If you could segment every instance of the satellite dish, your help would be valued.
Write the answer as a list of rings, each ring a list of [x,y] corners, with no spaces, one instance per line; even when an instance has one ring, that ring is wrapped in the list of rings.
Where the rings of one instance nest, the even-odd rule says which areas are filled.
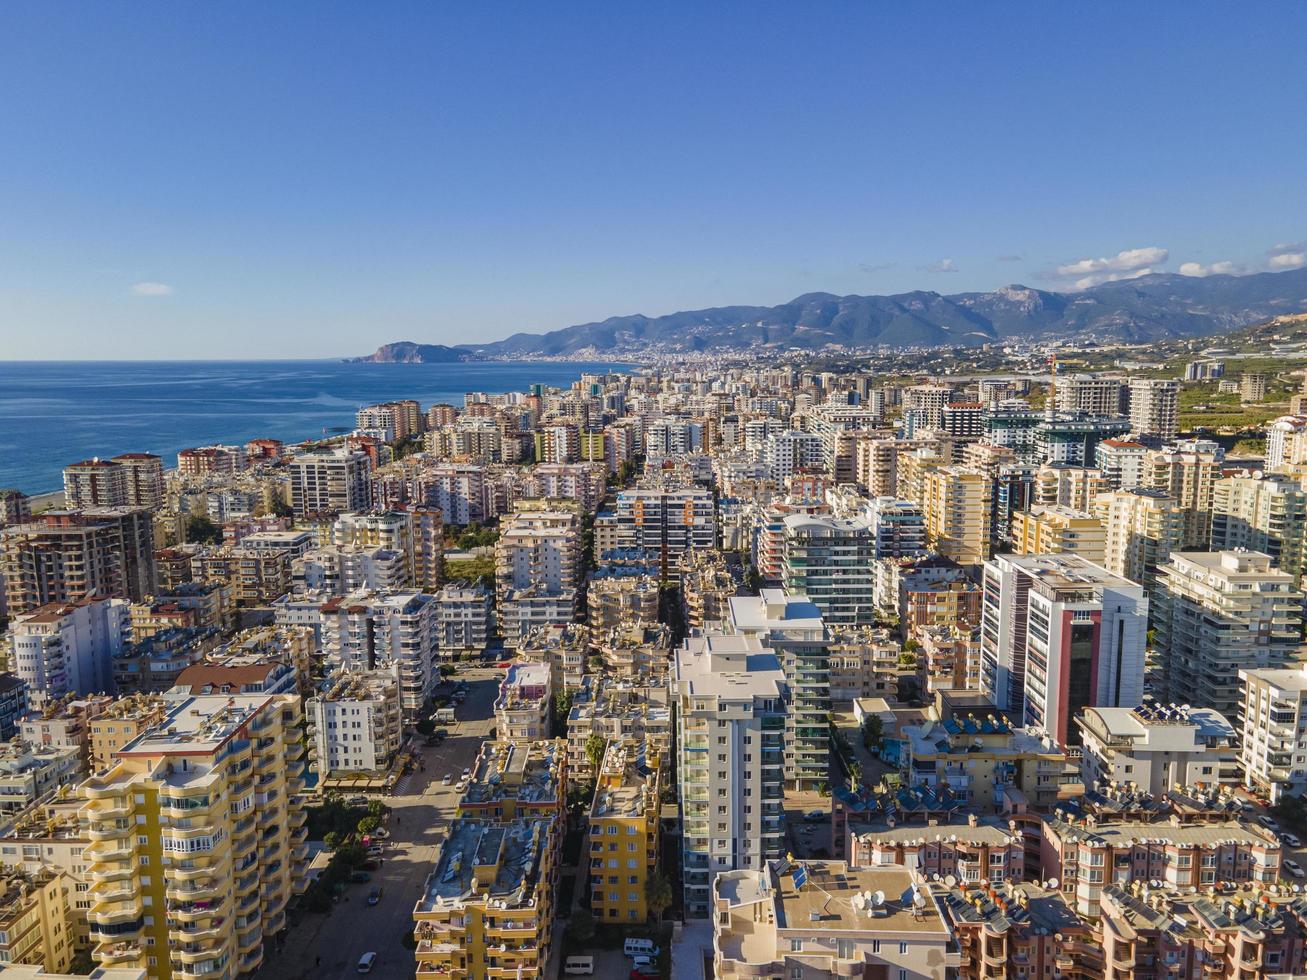
[[[926,897],[921,893],[917,891],[914,895],[913,904],[916,909],[920,910],[926,908]]]
[[[858,911],[862,911],[866,906],[866,901],[861,893],[856,893],[851,900],[852,907]]]
[[[1047,880],[1045,887],[1049,889],[1056,889],[1059,883],[1056,878],[1051,878]]]
[[[880,907],[884,905],[886,896],[883,891],[878,890],[872,894],[870,900],[873,907]]]
[[[941,880],[941,875],[937,872],[932,873],[932,880],[937,881]]]
[[[989,882],[987,878],[982,878],[980,881],[980,886],[983,888],[988,888]]]
[[[953,887],[957,885],[957,880],[955,876],[950,874],[944,878],[945,884],[949,887]]]

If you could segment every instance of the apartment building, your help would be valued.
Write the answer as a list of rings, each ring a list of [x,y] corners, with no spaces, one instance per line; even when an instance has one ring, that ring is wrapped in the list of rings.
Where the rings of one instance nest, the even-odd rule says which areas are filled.
[[[1182,508],[1164,490],[1142,488],[1101,494],[1093,500],[1092,512],[1105,529],[1105,550],[1103,566],[1113,573],[1144,586],[1151,595],[1157,581],[1158,571],[1174,551],[1180,551],[1184,538],[1184,516]]]
[[[682,556],[680,564],[680,591],[687,628],[701,629],[720,624],[729,617],[729,601],[739,589],[737,577],[727,566],[721,555],[710,552],[689,552]]]
[[[79,960],[90,951],[90,934],[86,911],[90,906],[89,885],[85,878],[86,862],[84,852],[90,840],[78,820],[79,799],[70,785],[47,802],[37,804],[18,813],[0,833],[0,861],[8,871],[25,874],[31,878],[58,876],[62,881],[62,887],[69,910],[70,935],[67,939],[70,954]],[[0,966],[11,966],[0,959]]]
[[[424,468],[421,481],[426,502],[440,510],[446,522],[453,525],[462,526],[487,519],[485,468],[479,464],[463,463],[445,463]]]
[[[1146,462],[1145,479],[1148,486],[1161,490],[1177,502],[1184,514],[1183,548],[1198,548],[1209,547],[1214,485],[1221,476],[1221,464],[1224,454],[1219,444],[1205,440],[1188,440],[1150,454]]]
[[[1147,444],[1157,446],[1174,439],[1178,430],[1178,405],[1179,383],[1175,380],[1134,378],[1128,382],[1129,416],[1132,431],[1136,437]]]
[[[38,745],[16,739],[0,745],[0,819],[19,812],[44,796],[75,781],[82,769],[83,761],[81,748],[55,745]]]
[[[1209,890],[1198,894],[1154,887],[1139,878],[1105,887],[1100,898],[1100,927],[1095,934],[1100,941],[1106,980],[1132,980],[1162,966],[1170,976],[1236,980],[1249,977],[1290,978],[1302,975],[1307,966],[1304,948],[1307,931],[1300,900],[1287,889],[1254,885],[1216,895]]]
[[[553,691],[575,691],[580,689],[586,676],[587,662],[592,653],[590,628],[582,624],[569,623],[539,626],[523,637],[516,649],[517,658],[522,661],[548,664]]]
[[[570,778],[577,781],[594,780],[597,774],[586,747],[592,735],[598,735],[606,743],[630,739],[649,744],[651,753],[655,748],[663,759],[668,758],[672,741],[672,725],[668,685],[664,683],[654,686],[616,680],[602,675],[586,675],[586,682],[574,697],[567,723],[568,770]]]
[[[177,470],[180,477],[204,478],[210,476],[231,477],[245,470],[247,462],[247,458],[244,446],[215,445],[185,449],[177,453]]]
[[[1286,667],[1301,639],[1303,594],[1294,587],[1292,574],[1275,569],[1269,556],[1257,552],[1225,551],[1176,553],[1161,567],[1155,596],[1155,645],[1161,656],[1163,696],[1170,702],[1215,708],[1233,723],[1242,699],[1239,670]]]
[[[1041,848],[1042,873],[1058,880],[1062,894],[1080,916],[1098,917],[1107,889],[1137,880],[1156,880],[1174,889],[1207,889],[1220,882],[1264,886],[1280,878],[1281,844],[1273,833],[1241,820],[1221,820],[1196,823],[1149,821],[1132,816],[1100,818],[1092,813],[1079,818],[1065,809],[1044,820]]]
[[[927,549],[927,536],[924,513],[915,502],[890,496],[877,496],[868,500],[865,511],[869,521],[875,559],[913,557],[924,554]]]
[[[436,644],[442,660],[448,660],[467,652],[481,651],[487,647],[494,628],[493,593],[480,583],[456,583],[442,587],[436,595]]]
[[[1075,554],[1094,564],[1102,565],[1105,559],[1106,543],[1106,531],[1101,523],[1088,513],[1057,505],[1037,505],[1026,511],[1017,511],[1012,516],[1011,540],[1013,552],[1020,555]]]
[[[978,565],[990,556],[991,538],[992,483],[984,473],[958,466],[946,466],[924,473],[921,504],[930,546],[934,551],[963,565]]]
[[[1141,587],[1075,555],[1038,555],[1030,556],[997,556],[985,565],[981,639],[981,688],[1000,709],[1013,711],[1029,725],[1042,730],[1064,745],[1079,738],[1071,720],[1082,707],[1136,705],[1142,699],[1148,604]]]
[[[379,590],[398,590],[411,587],[412,577],[407,561],[402,553],[376,546],[346,546],[330,545],[324,548],[314,549],[295,559],[291,565],[291,586],[296,592],[325,591],[334,594],[344,594],[362,589]]]
[[[93,458],[66,466],[63,471],[64,506],[73,509],[92,507],[127,507],[127,475],[124,467],[112,461]]]
[[[785,731],[789,695],[785,674],[775,653],[758,636],[709,634],[689,638],[676,654],[669,684],[676,707],[679,794],[681,802],[683,904],[687,917],[702,918],[710,915],[712,879],[723,871],[763,867],[765,860],[781,856],[786,848],[783,803]]]
[[[829,632],[828,663],[829,693],[831,705],[847,707],[860,698],[880,697],[895,700],[898,692],[900,644],[891,637],[888,630],[865,627],[832,627]]]
[[[1057,411],[1095,416],[1114,416],[1120,414],[1122,406],[1123,383],[1121,379],[1098,377],[1086,374],[1055,377],[1055,402]]]
[[[1270,472],[1276,472],[1288,467],[1307,462],[1307,415],[1295,414],[1278,417],[1266,427],[1266,448],[1265,469]]]
[[[14,617],[10,627],[10,664],[15,674],[26,685],[29,706],[39,709],[70,694],[86,695],[113,691],[113,658],[121,654],[129,638],[129,603],[122,598],[90,597],[71,602],[50,603]]]
[[[321,691],[304,702],[308,737],[313,746],[318,775],[325,780],[342,774],[358,772],[386,773],[398,754],[404,737],[400,691],[394,670],[378,669],[370,671],[344,671],[334,674],[324,683]]]
[[[1045,462],[1035,471],[1032,504],[1067,506],[1079,511],[1092,511],[1093,501],[1102,493],[1110,489],[1105,474],[1101,469],[1080,465]]]
[[[651,917],[645,889],[650,878],[659,874],[660,802],[663,774],[660,747],[632,738],[608,741],[596,778],[595,793],[590,810],[588,842],[591,909],[598,922],[643,924]]]
[[[547,663],[519,662],[509,666],[501,683],[494,707],[497,737],[505,741],[532,741],[549,737],[551,732],[551,711],[553,699],[553,687],[550,667]]]
[[[1131,783],[1159,799],[1174,786],[1234,784],[1239,781],[1239,748],[1235,729],[1223,715],[1211,708],[1155,704],[1151,702],[1135,707],[1088,707],[1076,720],[1081,736],[1083,778],[1087,786]]]
[[[149,510],[142,508],[90,508],[82,510],[46,511],[31,522],[0,528],[0,577],[4,581],[8,613],[14,617],[53,602],[70,602],[95,594],[140,601],[155,591],[153,520]]]
[[[361,591],[342,597],[332,597],[320,606],[321,640],[324,668],[328,674],[340,669],[369,671],[381,666],[396,669],[405,722],[410,723],[418,717],[438,680],[436,644],[436,601],[433,596],[417,592],[373,592]]]
[[[578,515],[571,509],[517,511],[502,521],[500,535],[495,546],[496,606],[500,627],[509,643],[514,643],[542,619],[546,623],[564,623],[575,619],[581,575],[581,531]]]
[[[1238,676],[1243,685],[1239,710],[1240,758],[1246,787],[1256,790],[1276,803],[1287,794],[1299,794],[1307,779],[1307,667],[1297,666],[1293,668],[1239,669]]]
[[[147,731],[160,725],[166,716],[169,702],[157,695],[136,694],[114,699],[89,725],[89,771],[93,773],[103,772],[112,765],[115,753]]]
[[[564,828],[568,790],[567,744],[561,739],[540,739],[532,742],[494,741],[482,742],[465,788],[457,804],[457,817],[507,825],[515,821],[544,819],[552,822],[560,839]]]
[[[307,833],[300,797],[305,766],[296,728],[301,715],[297,696],[232,696],[186,697],[171,709],[164,723],[121,748],[108,772],[90,777],[78,790],[85,802],[80,813],[91,842],[86,851],[93,956],[102,966],[143,968],[151,979],[184,976],[234,977],[260,968],[265,941],[285,927],[287,901],[307,886]]]
[[[785,722],[785,779],[798,789],[817,788],[828,778],[829,743],[828,716],[830,704],[829,656],[827,630],[819,608],[802,594],[788,594],[778,589],[763,589],[759,596],[734,597],[730,603],[730,629],[737,634],[756,637],[780,659],[790,699]]]
[[[1111,490],[1131,490],[1145,485],[1149,448],[1141,442],[1122,439],[1105,439],[1098,444],[1095,451],[1095,465],[1101,472],[1107,488]]]
[[[72,883],[66,875],[45,868],[31,873],[0,871],[0,975],[8,976],[8,964],[24,964],[42,967],[50,973],[67,973],[73,965],[76,943],[76,932],[71,904]]]
[[[18,721],[28,709],[26,685],[12,673],[4,672],[0,674],[0,740],[6,740],[13,737],[17,730]]]
[[[639,548],[656,551],[668,566],[675,564],[686,551],[713,549],[716,541],[715,506],[710,490],[696,487],[621,490],[615,495],[608,509],[601,511],[595,520],[596,550]]]
[[[558,875],[556,832],[551,819],[518,820],[508,823],[457,819],[450,824],[433,869],[414,908],[417,972],[419,980],[477,980],[481,978],[544,980],[552,942],[554,891]]]
[[[0,488],[0,527],[15,524],[28,523],[31,518],[31,510],[29,498],[20,491],[8,488]]]
[[[870,497],[893,496],[897,493],[897,459],[903,445],[893,438],[880,438],[867,434],[855,442],[855,478],[857,483]]]
[[[291,463],[291,505],[297,518],[325,512],[352,512],[369,510],[372,502],[370,477],[373,462],[365,452],[338,450],[309,452],[296,455]]]
[[[1240,474],[1218,479],[1213,486],[1211,524],[1211,549],[1215,551],[1239,550],[1257,551],[1269,555],[1275,566],[1293,576],[1296,586],[1302,587],[1304,561],[1307,557],[1307,494],[1298,481],[1281,474],[1263,474],[1258,472]]]
[[[618,567],[598,570],[589,576],[587,588],[587,623],[595,630],[607,630],[629,625],[658,623],[660,592],[658,580],[640,570]]]
[[[761,449],[761,458],[771,478],[779,483],[796,474],[821,471],[824,467],[822,438],[814,433],[789,430],[770,435]]]
[[[173,687],[184,670],[201,661],[221,643],[221,635],[214,628],[182,628],[162,631],[142,641],[130,643],[113,662],[114,688],[119,696],[143,693],[161,694]]]
[[[854,625],[870,624],[875,621],[874,582],[872,571],[873,545],[869,523],[864,519],[795,514],[784,519],[784,554],[781,571],[782,583],[788,593],[805,595],[820,611],[822,619],[827,623]]]
[[[806,861],[772,860],[760,868],[732,871],[718,875],[712,886],[713,942],[713,972],[717,980],[769,977],[797,978],[873,976],[897,977],[901,980],[941,980],[954,974],[961,964],[960,953],[939,906],[904,867],[856,868],[841,861]]]
[[[249,608],[267,605],[290,591],[293,579],[292,564],[292,552],[287,550],[271,550],[250,545],[247,537],[241,547],[206,550],[198,553],[192,558],[192,574],[195,581],[206,583],[228,583],[235,606]]]

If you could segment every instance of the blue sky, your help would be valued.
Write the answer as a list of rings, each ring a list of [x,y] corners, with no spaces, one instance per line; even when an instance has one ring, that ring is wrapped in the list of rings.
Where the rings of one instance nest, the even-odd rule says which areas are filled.
[[[1259,271],[1307,262],[1307,116],[1301,98],[1307,4],[847,4],[17,3],[0,4],[0,357],[266,357],[362,354],[389,340],[466,343],[638,311],[651,314],[730,303],[779,303],[804,292],[883,293],[922,288],[954,292],[1015,282],[1061,289],[1146,269]]]

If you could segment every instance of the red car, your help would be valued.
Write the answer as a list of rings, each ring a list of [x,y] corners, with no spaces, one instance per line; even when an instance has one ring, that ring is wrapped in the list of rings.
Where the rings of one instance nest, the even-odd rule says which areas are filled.
[[[658,974],[646,973],[638,969],[632,969],[627,980],[659,980]]]
[[[511,661],[501,661],[496,664],[496,667],[506,669],[511,666]]]

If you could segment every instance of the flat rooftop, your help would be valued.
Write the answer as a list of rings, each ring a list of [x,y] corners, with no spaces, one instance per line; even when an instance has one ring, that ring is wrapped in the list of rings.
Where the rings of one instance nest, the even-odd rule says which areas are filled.
[[[434,869],[427,880],[415,911],[428,912],[440,908],[454,908],[471,901],[494,899],[505,902],[509,907],[518,907],[529,901],[539,880],[543,853],[548,844],[549,821],[544,819],[520,820],[507,824],[462,819],[451,822]]]

